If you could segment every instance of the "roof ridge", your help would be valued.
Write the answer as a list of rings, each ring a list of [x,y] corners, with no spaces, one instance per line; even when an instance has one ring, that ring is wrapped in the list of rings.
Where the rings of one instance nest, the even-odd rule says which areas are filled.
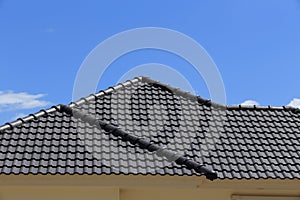
[[[227,109],[230,110],[279,110],[290,111],[295,114],[296,114],[300,113],[300,109],[298,108],[293,107],[289,106],[273,106],[269,105],[265,106],[255,105],[243,105],[240,104],[236,105],[227,105]]]
[[[56,111],[58,111],[59,108],[57,106],[53,106],[47,109],[42,109],[39,111],[33,114],[30,114],[26,116],[21,118],[17,118],[16,120],[12,122],[8,122],[1,126],[0,127],[0,132],[1,132],[7,129],[12,129],[14,127],[21,125],[23,123],[29,122],[38,118],[42,116],[48,115]]]
[[[217,173],[214,170],[207,166],[200,164],[197,162],[188,158],[180,153],[176,152],[165,147],[160,146],[143,138],[139,137],[119,128],[119,127],[109,123],[107,123],[91,116],[91,115],[85,113],[77,110],[65,105],[60,105],[60,112],[65,113],[81,120],[88,123],[93,126],[97,126],[97,128],[105,130],[109,134],[123,141],[128,142],[133,145],[135,145],[142,149],[148,150],[150,152],[156,152],[156,155],[160,157],[165,157],[168,161],[173,162],[179,165],[183,165],[187,167],[187,169],[193,169],[197,172],[202,173],[206,176],[206,178],[212,181],[218,177]]]
[[[0,126],[0,132],[3,132],[4,130],[11,129],[24,123],[29,122],[32,120],[35,120],[43,116],[48,115],[54,112],[59,110],[60,105],[55,105],[47,109],[42,109],[34,114],[30,114],[26,116],[21,118],[17,118],[16,120],[12,122],[8,122]],[[78,100],[74,102],[70,102],[68,105],[71,107],[77,106],[98,97],[112,92],[117,89],[121,87],[125,87],[139,81],[142,81],[142,77],[135,77],[134,79],[128,80],[123,83],[119,83],[116,85],[112,87],[108,87],[107,89],[98,91],[97,93],[93,93],[87,96],[88,97],[83,97]]]
[[[211,107],[222,109],[226,109],[226,105],[220,104],[212,101],[208,99],[205,99],[199,96],[183,90],[179,88],[176,88],[168,84],[165,84],[158,81],[152,80],[152,79],[148,77],[143,77],[142,75],[142,81],[148,83],[153,83],[161,85],[167,88],[173,92],[177,95],[182,96],[191,100],[197,101],[201,104],[208,106],[213,106]]]
[[[133,84],[137,82],[142,81],[142,77],[140,76],[141,77],[136,77],[132,79],[126,81],[122,83],[118,83],[117,85],[108,87],[107,89],[98,91],[99,92],[93,93],[91,94],[86,97],[83,97],[78,100],[74,102],[70,102],[69,105],[71,107],[77,106],[91,100],[95,98],[97,98],[103,95],[111,93],[116,90]]]
[[[211,106],[215,108],[233,110],[241,110],[239,109],[248,110],[281,110],[290,111],[296,114],[300,113],[300,109],[298,108],[293,107],[289,106],[273,106],[267,105],[269,106],[251,105],[240,105],[242,104],[234,105],[226,105],[214,102],[209,99],[206,99],[202,97],[183,90],[179,88],[176,88],[168,84],[161,83],[160,81],[157,81],[150,78],[151,77],[140,76],[143,82],[150,83],[154,83],[159,84],[169,89],[179,95],[185,97],[192,99],[197,99],[198,102],[204,105]]]

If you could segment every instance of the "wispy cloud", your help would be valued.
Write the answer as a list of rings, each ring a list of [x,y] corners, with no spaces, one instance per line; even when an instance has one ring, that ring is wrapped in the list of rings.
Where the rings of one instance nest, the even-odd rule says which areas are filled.
[[[300,108],[300,99],[298,98],[293,98],[287,106],[296,107],[296,108]]]
[[[257,101],[253,100],[247,100],[242,103],[240,104],[243,105],[247,106],[254,105],[258,106],[259,104]]]
[[[21,109],[30,109],[40,107],[42,107],[50,104],[50,102],[45,101],[39,99],[45,96],[45,94],[29,94],[24,92],[18,93],[16,93],[12,91],[0,91],[0,111],[20,110]]]

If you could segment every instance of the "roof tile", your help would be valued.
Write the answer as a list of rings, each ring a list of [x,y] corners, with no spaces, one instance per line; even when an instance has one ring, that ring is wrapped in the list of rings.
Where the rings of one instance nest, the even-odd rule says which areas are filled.
[[[299,115],[285,108],[228,106],[226,110],[217,109],[201,100],[201,104],[191,95],[184,95],[179,90],[151,80],[142,78],[137,78],[110,93],[104,92],[96,94],[97,99],[91,96],[86,98],[86,102],[73,107],[105,121],[117,124],[121,128],[139,137],[147,138],[159,145],[165,146],[169,149],[187,155],[192,159],[212,167],[218,172],[219,178],[248,178],[295,178],[300,179],[300,152],[300,120]],[[202,175],[159,158],[155,155],[111,136],[101,130],[60,112],[53,107],[35,119],[23,122],[16,126],[6,126],[0,127],[0,173],[26,174],[30,173],[55,174],[75,173],[100,174],[120,173],[127,174],[139,174]]]

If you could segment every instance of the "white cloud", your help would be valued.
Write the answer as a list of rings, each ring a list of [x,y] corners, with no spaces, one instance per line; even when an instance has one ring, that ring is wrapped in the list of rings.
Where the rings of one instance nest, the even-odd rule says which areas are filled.
[[[12,91],[8,91],[4,92],[5,91],[0,91],[0,111],[18,110],[21,109],[30,109],[40,107],[42,107],[50,104],[50,102],[44,101],[39,99],[45,96],[45,94],[29,94],[24,92],[20,93],[16,93]]]
[[[241,105],[248,106],[254,105],[258,106],[260,104],[256,101],[252,100],[247,100],[242,103],[241,104]]]
[[[18,113],[14,115],[11,119],[11,121],[13,121],[19,118],[22,118],[26,116],[26,114],[22,113]]]
[[[287,106],[296,107],[296,108],[300,108],[300,99],[296,98],[293,98]]]

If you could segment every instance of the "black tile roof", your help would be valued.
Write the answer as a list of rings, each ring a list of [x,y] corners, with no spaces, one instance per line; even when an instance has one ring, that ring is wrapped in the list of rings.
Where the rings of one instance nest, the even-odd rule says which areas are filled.
[[[299,109],[289,107],[235,106],[228,106],[220,105],[144,77],[139,77],[69,104],[72,108],[115,126],[138,137],[148,139],[152,143],[185,156],[198,163],[209,166],[217,172],[218,178],[223,179],[261,178],[300,179],[300,126]],[[144,149],[113,136],[99,127],[90,125],[83,120],[60,111],[60,106],[55,106],[47,110],[42,110],[37,113],[0,127],[0,174],[91,174],[144,174],[177,175],[202,175],[193,169],[189,169],[184,165],[179,165]]]

